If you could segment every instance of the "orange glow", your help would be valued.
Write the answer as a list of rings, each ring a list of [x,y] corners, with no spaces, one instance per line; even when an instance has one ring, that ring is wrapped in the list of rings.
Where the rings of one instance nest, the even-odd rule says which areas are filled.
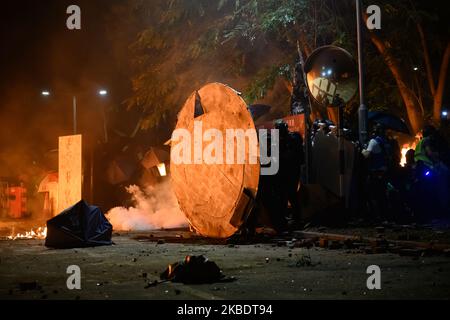
[[[7,237],[8,240],[27,239],[39,239],[41,240],[46,238],[47,234],[47,227],[38,227],[38,228],[34,230],[32,229],[22,234],[18,233],[19,234],[11,234],[13,235]]]
[[[163,163],[161,163],[157,165],[157,168],[159,172],[161,177],[165,177],[167,175],[166,168],[165,164]]]
[[[401,158],[400,165],[404,167],[406,164],[406,154],[408,150],[413,149],[415,150],[416,147],[421,138],[421,134],[417,134],[412,142],[403,144],[401,151]]]

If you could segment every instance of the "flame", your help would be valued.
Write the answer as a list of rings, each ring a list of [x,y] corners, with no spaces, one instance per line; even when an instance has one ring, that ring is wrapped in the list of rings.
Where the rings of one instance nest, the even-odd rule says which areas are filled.
[[[415,149],[415,145],[412,146],[407,144],[404,144],[401,150],[401,159],[400,164],[403,168],[406,164],[406,155],[407,151],[411,149]]]
[[[411,141],[413,142],[403,144],[401,151],[401,158],[400,165],[404,167],[406,164],[406,154],[408,150],[413,149],[415,150],[416,147],[421,138],[421,134],[420,133],[415,136],[415,140]]]
[[[23,234],[19,233],[7,237],[8,240],[27,239],[37,239],[41,240],[46,238],[47,234],[47,227],[39,227],[36,229],[30,229],[32,230],[24,232]]]

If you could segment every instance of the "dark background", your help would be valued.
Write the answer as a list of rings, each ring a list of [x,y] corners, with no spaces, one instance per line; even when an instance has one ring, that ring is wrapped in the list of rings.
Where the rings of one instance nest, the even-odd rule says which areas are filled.
[[[32,166],[46,167],[46,156],[50,150],[57,148],[58,136],[72,134],[72,96],[76,95],[78,99],[78,128],[88,146],[102,146],[104,139],[102,109],[106,112],[108,123],[111,154],[118,152],[128,144],[141,145],[144,150],[149,145],[159,145],[169,134],[174,124],[168,124],[163,131],[140,131],[134,139],[120,138],[132,134],[143,111],[138,109],[126,110],[124,101],[133,94],[130,81],[131,75],[127,48],[136,38],[137,33],[147,26],[139,20],[128,19],[117,13],[117,6],[127,4],[126,0],[79,0],[75,1],[57,0],[10,0],[1,2],[0,16],[0,177],[16,177],[24,173]],[[433,24],[427,24],[431,35],[448,31],[448,19],[444,19],[446,8],[444,1],[421,1],[419,9],[432,13],[439,13],[440,18]],[[66,26],[66,8],[73,3],[81,7],[82,30],[68,30]],[[447,82],[443,106],[448,106],[450,81]],[[378,54],[369,43],[365,49],[365,55]],[[109,91],[108,97],[101,97],[96,93],[103,88]],[[440,57],[432,57],[436,75]],[[51,91],[51,96],[45,98],[41,94],[42,89]],[[149,1],[144,4],[151,12],[153,2]],[[414,33],[410,42],[419,41]],[[97,148],[99,152],[105,151]]]
[[[21,0],[2,2],[0,13],[0,68],[1,72],[0,85],[0,176],[15,176],[25,168],[45,162],[42,158],[49,150],[57,148],[58,136],[72,134],[72,96],[76,94],[78,101],[78,133],[90,132],[84,138],[89,145],[95,144],[104,139],[102,109],[104,109],[110,122],[117,118],[121,120],[116,127],[128,134],[134,129],[136,121],[133,112],[127,112],[124,117],[117,113],[124,112],[120,105],[130,93],[129,78],[114,57],[114,43],[111,39],[110,22],[107,18],[109,13],[120,0],[75,1],[53,0]],[[81,11],[81,30],[69,30],[66,26],[66,8],[72,4],[80,5]],[[109,93],[107,97],[99,97],[98,90],[105,88]],[[41,95],[42,90],[49,90],[51,94],[48,98]]]

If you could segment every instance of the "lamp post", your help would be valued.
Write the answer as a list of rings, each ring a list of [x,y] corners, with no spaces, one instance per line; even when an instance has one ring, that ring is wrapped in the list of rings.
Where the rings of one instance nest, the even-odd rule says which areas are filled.
[[[77,101],[76,96],[73,96],[73,100],[72,98],[73,104],[73,134],[76,135],[77,133]]]
[[[89,194],[91,202],[93,202],[94,196],[94,191],[93,193],[94,187],[94,147],[92,146],[90,153],[90,170],[89,177],[90,175],[89,184],[90,184],[89,189]],[[72,99],[72,103],[73,125],[73,134],[76,135],[77,133],[77,96],[73,94]],[[107,127],[106,118],[105,109],[106,108],[102,107],[103,127],[104,128],[105,142],[106,144],[108,141]],[[99,96],[104,97],[108,96],[108,90],[102,89],[97,92]],[[47,97],[51,95],[50,90],[43,90],[41,93],[42,96]]]
[[[109,142],[108,141],[107,123],[105,108],[106,107],[102,106],[103,128],[104,130],[104,135],[105,143]],[[102,97],[106,97],[108,94],[107,90],[102,89],[98,91],[98,94]]]
[[[73,134],[76,135],[77,133],[77,99],[76,95],[73,95],[72,99],[72,103],[73,123]],[[106,117],[104,109],[105,108],[102,108],[102,112],[104,128],[105,138],[105,142],[107,142],[108,138],[107,138]],[[98,94],[103,97],[107,96],[108,95],[108,91],[104,89],[98,90]],[[48,90],[43,90],[40,95],[47,97],[51,95],[50,91]]]
[[[368,112],[367,107],[365,104],[364,85],[363,52],[362,33],[361,0],[355,0],[356,4],[357,37],[358,59],[359,85],[359,90],[360,104],[358,112],[359,136],[359,142],[363,145],[367,142],[368,138]]]

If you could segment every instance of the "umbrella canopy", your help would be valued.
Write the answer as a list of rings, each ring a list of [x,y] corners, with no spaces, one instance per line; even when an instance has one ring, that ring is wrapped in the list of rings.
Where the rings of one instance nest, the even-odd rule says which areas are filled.
[[[112,226],[106,218],[102,211],[97,207],[88,205],[83,199],[73,206],[65,210],[55,217],[47,221],[47,233],[45,246],[55,248],[67,248],[86,247],[106,245],[111,245]]]
[[[394,115],[378,111],[372,111],[368,113],[368,117],[369,121],[372,121],[383,125],[386,129],[390,129],[395,131],[400,132],[407,134],[410,134],[410,131],[407,125],[404,120]]]

